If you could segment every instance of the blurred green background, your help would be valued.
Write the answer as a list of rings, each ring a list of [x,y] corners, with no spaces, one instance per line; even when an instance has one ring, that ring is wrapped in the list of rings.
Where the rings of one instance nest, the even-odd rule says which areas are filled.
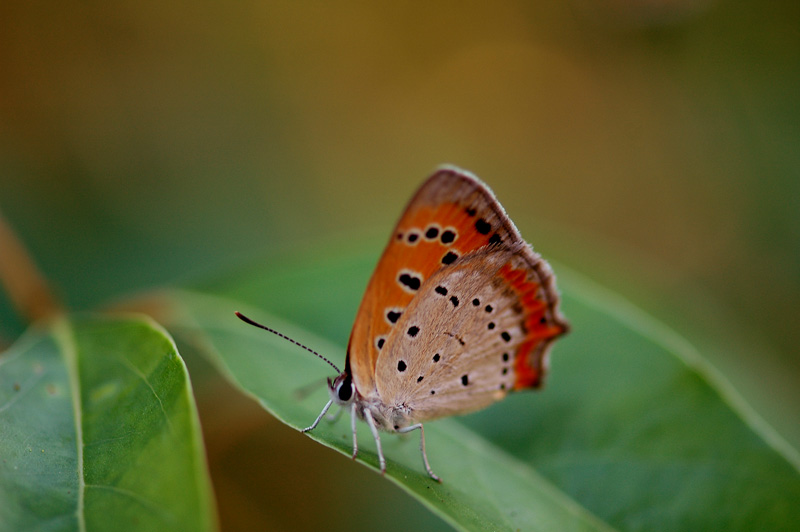
[[[119,5],[102,2],[6,2],[0,9],[0,208],[71,309],[86,309],[153,286],[220,276],[291,250],[365,239],[376,253],[414,188],[441,162],[470,169],[489,183],[534,248],[623,294],[692,340],[767,419],[800,419],[800,326],[800,4],[795,2],[576,0],[537,2],[341,3],[309,2],[143,2]],[[211,378],[195,380],[203,415],[223,525],[230,530],[258,523],[293,523],[283,487],[254,466],[240,475],[232,474],[244,461],[274,453],[295,463],[321,493],[310,498],[319,506],[319,523],[351,520],[355,502],[343,500],[342,483],[370,487],[388,506],[360,513],[359,520],[425,512],[398,491],[277,423]],[[0,338],[9,343],[25,328],[0,295]],[[800,445],[800,425],[774,427],[795,446]],[[303,520],[310,500],[300,499]]]

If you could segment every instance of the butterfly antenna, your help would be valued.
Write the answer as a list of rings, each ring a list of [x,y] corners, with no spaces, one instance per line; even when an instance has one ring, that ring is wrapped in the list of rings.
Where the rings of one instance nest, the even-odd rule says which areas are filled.
[[[325,357],[321,355],[316,351],[293,339],[273,329],[254,321],[237,311],[236,310],[235,315],[244,322],[256,327],[263,329],[278,336],[279,337],[288,341],[315,355],[327,363],[336,370],[337,374],[341,374],[341,371],[338,367]]]

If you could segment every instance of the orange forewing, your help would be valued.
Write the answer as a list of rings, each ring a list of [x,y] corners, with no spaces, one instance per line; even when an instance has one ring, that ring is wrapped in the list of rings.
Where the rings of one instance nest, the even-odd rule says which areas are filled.
[[[370,395],[375,389],[374,372],[381,345],[393,328],[387,313],[391,311],[402,312],[413,298],[416,292],[398,281],[398,275],[405,272],[423,282],[435,272],[457,258],[491,243],[510,245],[521,243],[522,239],[495,198],[481,182],[471,176],[451,169],[441,169],[424,183],[410,202],[398,223],[368,285],[356,318],[349,342],[346,369],[353,377],[361,395]],[[436,228],[436,236],[428,239],[427,230]],[[452,241],[444,235],[449,231],[454,236]]]

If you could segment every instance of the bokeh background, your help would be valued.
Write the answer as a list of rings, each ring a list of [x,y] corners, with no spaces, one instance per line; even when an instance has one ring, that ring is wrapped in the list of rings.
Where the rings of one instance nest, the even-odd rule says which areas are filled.
[[[800,4],[795,1],[657,0],[540,1],[367,3],[363,2],[5,2],[0,8],[0,209],[69,306],[80,311],[151,287],[222,276],[289,250],[383,237],[417,185],[440,163],[453,163],[475,172],[490,184],[535,249],[619,292],[692,340],[789,442],[800,444],[800,412],[800,215]],[[378,519],[399,529],[441,526],[418,505],[374,475],[285,428],[206,372],[195,380],[224,529],[310,529],[337,524],[367,529]],[[25,328],[0,294],[0,336],[8,344]]]

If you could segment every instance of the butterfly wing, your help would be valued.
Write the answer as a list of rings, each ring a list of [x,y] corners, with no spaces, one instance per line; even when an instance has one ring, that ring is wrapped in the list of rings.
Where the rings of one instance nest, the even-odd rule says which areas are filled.
[[[451,266],[442,269],[428,279],[397,324],[397,330],[390,336],[377,362],[376,373],[377,389],[383,403],[407,413],[414,422],[478,410],[502,398],[511,390],[538,386],[545,371],[550,344],[567,329],[556,308],[557,300],[550,268],[524,244],[512,247],[492,246],[468,254]]]
[[[491,192],[480,180],[466,172],[452,168],[442,168],[423,184],[409,203],[395,228],[370,280],[356,318],[349,342],[346,369],[353,377],[358,391],[364,396],[372,396],[378,393],[375,375],[377,361],[393,332],[397,329],[409,305],[436,273],[471,253],[488,245],[522,250],[525,245],[519,233]],[[539,275],[540,286],[548,293],[544,300],[553,323],[558,323],[565,327],[557,309],[558,298],[549,275]],[[526,259],[531,268],[549,272],[546,265],[528,250]]]

